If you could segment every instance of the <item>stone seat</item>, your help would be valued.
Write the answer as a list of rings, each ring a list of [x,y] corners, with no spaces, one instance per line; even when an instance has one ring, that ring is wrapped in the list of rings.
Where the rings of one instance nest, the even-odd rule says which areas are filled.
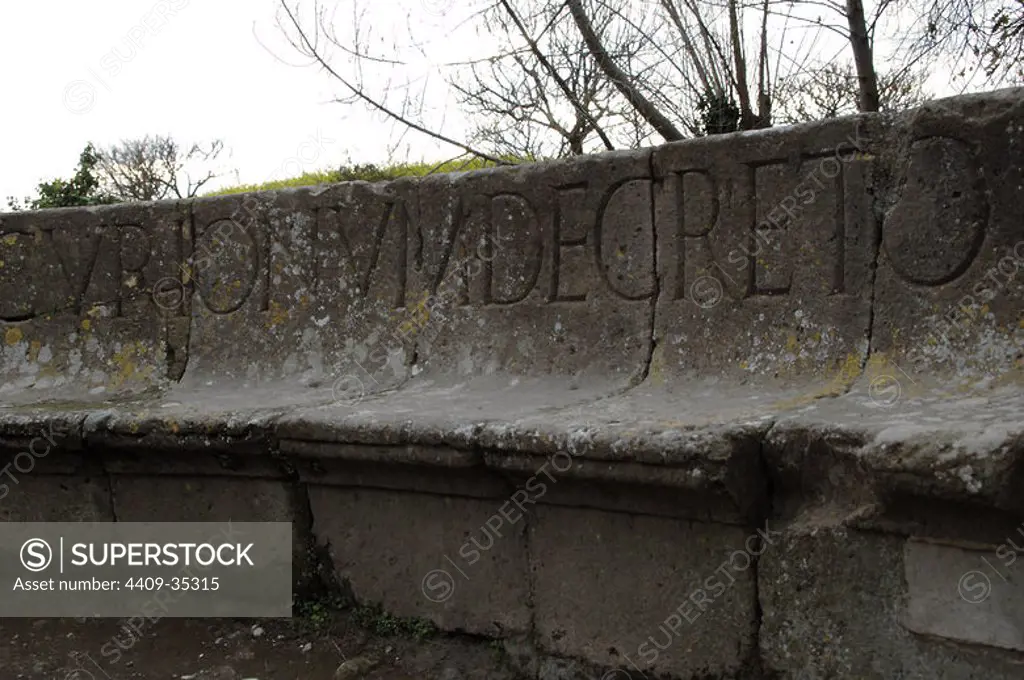
[[[1011,565],[1024,502],[1023,298],[1018,271],[1024,263],[1024,89],[936,101],[900,115],[868,115],[525,166],[376,184],[353,183],[189,201],[0,215],[0,464],[6,464],[0,515],[6,520],[282,520],[294,522],[297,590],[326,579],[399,615],[428,617],[445,630],[490,636],[569,677],[760,678],[1017,677],[1024,658],[1024,584]]]

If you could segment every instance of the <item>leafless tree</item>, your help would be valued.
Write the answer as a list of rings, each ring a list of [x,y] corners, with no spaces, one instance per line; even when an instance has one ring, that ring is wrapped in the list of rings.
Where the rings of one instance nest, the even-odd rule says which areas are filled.
[[[451,81],[461,108],[473,112],[474,140],[509,156],[543,157],[573,155],[634,145],[649,134],[645,125],[623,101],[613,84],[604,76],[572,22],[564,4],[542,3],[517,7],[513,0],[500,0],[480,14],[483,27],[501,40],[499,54],[482,62],[471,62],[456,72]],[[616,31],[617,58],[631,64],[642,46],[616,22],[616,6],[593,4],[595,30],[603,35]]]
[[[336,12],[326,3],[314,0],[309,11],[304,13],[301,3],[296,0],[278,0],[278,26],[296,52],[329,75],[344,91],[335,101],[348,105],[361,104],[401,126],[406,131],[413,131],[460,149],[463,153],[502,165],[512,163],[501,156],[473,146],[456,135],[446,134],[444,126],[425,120],[423,95],[416,91],[416,82],[395,83],[388,74],[375,72],[368,78],[367,71],[407,66],[399,57],[370,46],[370,41],[378,37],[371,28],[364,28],[359,0],[347,0],[351,13],[350,25],[354,28],[351,38],[340,36],[335,27]],[[345,70],[336,61],[348,62],[349,68]]]
[[[976,82],[988,87],[1024,81],[1024,0],[923,0],[918,3],[909,3],[902,11],[905,24],[914,28],[905,34],[900,42],[903,60],[943,67],[964,87]]]
[[[843,97],[853,84],[857,110],[874,111],[887,105],[897,91],[914,90],[914,70],[893,69],[880,79],[875,68],[874,44],[877,25],[895,2],[879,0],[868,9],[861,0],[478,0],[454,4],[466,13],[463,23],[490,37],[493,52],[438,65],[430,74],[402,79],[400,74],[412,64],[426,62],[426,30],[410,18],[408,40],[368,25],[359,0],[279,1],[279,25],[295,49],[341,85],[340,103],[361,103],[396,124],[401,132],[422,133],[468,154],[502,164],[523,157],[560,156],[681,139],[697,135],[770,126],[779,111],[780,119],[846,110],[846,101],[814,101],[814,97],[840,95],[823,89],[813,79],[815,74],[836,79],[842,71],[824,70],[822,64],[853,68],[853,80],[843,79]],[[440,82],[460,104],[461,126],[436,113],[437,98],[428,88]],[[825,57],[824,37],[831,35],[841,51]],[[335,9],[352,10],[340,22]],[[792,92],[796,84],[810,92]]]
[[[224,153],[224,145],[221,139],[184,148],[170,136],[148,135],[140,139],[126,140],[99,151],[97,173],[104,193],[120,201],[144,201],[195,197],[201,189],[221,174],[210,166]]]
[[[859,109],[859,98],[861,94],[857,75],[850,63],[826,63],[809,68],[806,72],[781,84],[777,91],[776,122],[790,124],[830,118],[856,113]],[[924,72],[902,69],[877,75],[879,106],[880,111],[898,111],[908,109],[926,99],[924,88]]]
[[[1024,82],[1024,0],[1017,0],[1001,8],[995,14],[992,33],[993,40],[986,54],[988,58],[987,71],[990,76],[997,74],[1001,77],[1017,83]]]

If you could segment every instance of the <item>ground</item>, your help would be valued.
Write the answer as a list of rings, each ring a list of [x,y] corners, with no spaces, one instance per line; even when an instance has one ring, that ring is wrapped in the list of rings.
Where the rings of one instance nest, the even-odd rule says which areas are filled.
[[[296,618],[271,620],[167,619],[140,624],[136,633],[119,620],[27,619],[0,619],[0,676],[5,680],[345,680],[352,677],[373,680],[516,680],[524,676],[512,670],[509,657],[497,642],[461,636],[441,635],[423,622],[401,620],[367,608],[338,611],[313,604],[297,611]]]

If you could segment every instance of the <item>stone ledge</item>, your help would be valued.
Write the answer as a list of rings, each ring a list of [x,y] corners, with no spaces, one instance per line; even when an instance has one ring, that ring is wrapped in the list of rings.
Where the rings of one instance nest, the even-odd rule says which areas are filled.
[[[462,420],[443,403],[426,410],[424,423],[396,412],[387,397],[364,402],[359,413],[333,419],[334,406],[308,410],[293,406],[269,404],[229,414],[197,392],[186,408],[134,405],[129,410],[110,405],[96,411],[30,408],[0,409],[0,439],[11,456],[51,429],[72,428],[54,450],[81,451],[89,458],[109,458],[117,469],[170,471],[198,464],[204,469],[255,476],[289,474],[315,475],[350,464],[410,470],[448,470],[522,480],[553,464],[560,478],[579,482],[670,489],[729,500],[736,517],[764,517],[770,499],[777,511],[823,502],[861,509],[901,497],[918,497],[1019,512],[1024,506],[1017,489],[1024,467],[1024,397],[1011,385],[968,393],[907,397],[891,405],[880,405],[864,381],[842,396],[802,400],[764,398],[759,406],[717,410],[735,390],[698,407],[692,399],[655,399],[642,388],[591,402],[500,419],[490,412],[487,420]],[[461,393],[460,404],[478,400],[474,393]],[[773,410],[779,404],[798,404],[787,409]],[[673,420],[659,417],[674,410]]]
[[[778,489],[801,489],[850,507],[882,505],[892,497],[919,497],[1011,512],[1024,511],[1024,498],[1019,494],[1024,473],[1024,396],[1017,387],[1008,386],[981,393],[909,397],[894,406],[879,406],[863,388],[833,400],[820,401],[798,413],[779,419],[767,435],[765,450],[768,468],[775,474]]]
[[[62,508],[17,503],[8,519],[262,517],[297,521],[296,559],[306,588],[319,570],[309,559],[314,543],[361,602],[382,602],[393,613],[430,618],[442,628],[507,639],[531,634],[545,652],[607,668],[630,668],[671,677],[753,677],[755,667],[791,674],[811,667],[823,677],[870,678],[869,657],[877,656],[886,677],[902,669],[983,668],[990,678],[1011,678],[1024,660],[1014,649],[982,654],[977,647],[1017,644],[1006,623],[968,633],[929,609],[928,599],[956,586],[918,570],[906,592],[897,572],[908,564],[902,551],[909,536],[947,545],[972,539],[989,552],[1015,530],[1013,494],[1020,455],[1019,394],[1003,387],[950,399],[920,398],[880,407],[858,383],[847,394],[804,401],[785,411],[738,407],[739,420],[693,408],[691,424],[676,418],[669,436],[655,437],[663,412],[644,407],[624,437],[625,447],[599,445],[552,452],[554,443],[579,436],[578,421],[601,443],[623,426],[631,393],[509,422],[491,421],[462,425],[467,449],[439,443],[449,435],[435,434],[424,443],[377,445],[344,442],[344,428],[330,442],[281,439],[274,430],[288,409],[246,414],[264,428],[256,446],[201,447],[193,432],[175,440],[162,431],[159,450],[142,449],[133,435],[86,436],[81,448],[48,455],[18,491],[61,504]],[[57,410],[0,418],[20,434],[67,418]],[[423,581],[440,569],[451,578],[455,594],[439,602],[445,581]],[[129,417],[104,410],[95,422],[129,422]],[[501,433],[506,449],[485,448],[495,433]],[[579,601],[579,592],[602,592],[596,601]],[[662,408],[670,412],[685,401],[662,400]],[[188,506],[184,509],[161,500],[170,494]],[[917,606],[904,616],[903,597]],[[528,442],[523,451],[507,445],[516,441]],[[234,424],[214,431],[241,432]],[[956,472],[970,463],[973,475]],[[641,390],[635,403],[649,403]],[[539,471],[546,464],[553,481]]]

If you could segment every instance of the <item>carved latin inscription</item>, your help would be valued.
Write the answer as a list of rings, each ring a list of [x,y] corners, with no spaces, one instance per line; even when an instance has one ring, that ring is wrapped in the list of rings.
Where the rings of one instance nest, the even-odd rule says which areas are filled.
[[[316,291],[318,295],[337,292],[340,285],[348,289],[349,296],[363,298],[375,297],[395,308],[405,307],[406,301],[408,241],[410,218],[409,209],[404,201],[373,197],[318,209],[316,215],[315,261],[316,265]]]
[[[608,289],[616,295],[627,300],[641,300],[653,297],[655,290],[654,277],[653,224],[651,197],[651,179],[629,179],[614,185],[603,197],[596,220],[594,245],[596,264]]]
[[[713,176],[706,170],[696,169],[672,173],[666,182],[675,189],[671,194],[670,210],[677,216],[678,223],[673,235],[675,241],[673,250],[676,255],[674,265],[674,284],[671,291],[672,299],[678,300],[687,298],[693,285],[710,270],[716,273],[734,287],[736,277],[719,266],[711,233],[719,226],[720,216],[719,188]],[[719,253],[723,262],[727,253]],[[723,229],[719,228],[716,234],[722,234]]]
[[[802,158],[798,161],[782,161],[751,166],[755,214],[746,252],[749,266],[747,292],[749,296],[789,295],[793,289],[795,276],[806,277],[800,282],[802,290],[815,291],[822,295],[847,293],[847,242],[855,238],[865,226],[862,222],[863,206],[868,197],[862,190],[852,193],[846,189],[849,183],[861,190],[863,168],[855,153],[848,150]]]
[[[651,183],[649,179],[625,179],[597,192],[586,181],[554,187],[539,187],[540,191],[525,194],[506,192],[461,192],[447,199],[441,216],[429,212],[421,218],[419,238],[424,244],[440,242],[440,250],[425,262],[434,293],[443,282],[449,289],[454,303],[461,305],[511,305],[526,301],[534,295],[549,303],[577,303],[589,300],[598,285],[602,294],[629,300],[650,299],[654,293],[653,229],[651,215]]]
[[[541,271],[544,248],[538,215],[533,206],[522,196],[511,193],[500,193],[491,196],[489,202],[489,219],[485,237],[479,242],[476,255],[483,261],[485,304],[508,305],[523,301],[536,286]],[[510,249],[515,245],[520,246],[514,251]],[[518,234],[521,238],[515,238],[512,234]]]
[[[33,224],[29,229],[2,233],[0,239],[0,321],[13,322],[27,321],[43,315],[81,315],[87,312],[102,318],[154,314],[157,310],[151,299],[152,288],[163,275],[174,274],[174,258],[180,239],[174,227],[162,231],[158,241],[153,238],[154,228],[133,224],[101,224],[94,220],[68,216],[64,219],[72,224],[48,228]]]
[[[574,302],[586,300],[586,287],[570,288],[572,282],[581,283],[587,280],[580,272],[585,272],[586,260],[586,249],[590,227],[585,210],[587,195],[587,183],[578,183],[558,187],[555,205],[555,214],[553,223],[552,274],[548,297],[549,302]]]
[[[459,304],[510,305],[524,301],[536,285],[541,272],[544,249],[542,225],[536,209],[525,197],[517,193],[498,191],[493,193],[478,193],[458,196],[453,199],[453,208],[445,220],[449,227],[439,235],[430,230],[430,225],[421,225],[419,240],[425,245],[439,236],[443,239],[441,264],[432,278],[430,292],[436,292],[443,287],[453,292]]]
[[[260,270],[261,259],[258,245],[248,229],[229,219],[220,219],[207,226],[196,239],[196,249],[204,254],[206,263],[196,267],[196,289],[207,309],[218,314],[225,314],[238,310],[254,290]]]
[[[396,310],[409,304],[409,277],[413,270],[428,292],[444,285],[455,291],[454,304],[507,306],[525,303],[581,303],[597,292],[630,301],[650,299],[655,290],[650,179],[639,178],[592,186],[586,181],[537,187],[525,192],[469,187],[438,182],[448,193],[423,214],[400,197],[356,185],[326,197],[302,194],[218,199],[197,204],[193,214],[195,239],[185,253],[182,224],[171,225],[157,242],[145,224],[104,225],[95,223],[6,234],[0,244],[4,266],[0,268],[0,321],[22,321],[44,314],[81,314],[85,308],[103,307],[107,317],[123,315],[127,304],[137,313],[145,313],[138,300],[166,293],[168,280],[183,292],[193,284],[197,302],[213,315],[230,315],[251,304],[254,311],[274,314],[314,297],[345,312],[355,300],[372,299]],[[175,314],[186,314],[184,306],[159,305]],[[25,285],[34,281],[57,280],[57,285]],[[129,207],[110,208],[113,217]],[[429,196],[431,184],[419,190]]]
[[[713,278],[716,286],[734,300],[791,295],[795,289],[822,295],[848,293],[847,244],[857,245],[867,227],[864,221],[863,166],[850,152],[757,162],[738,166],[729,177],[718,177],[719,170],[695,168],[671,172],[665,177],[661,213],[672,227],[661,237],[672,240],[665,268],[669,276],[671,300],[692,299],[695,287]],[[857,194],[851,197],[847,187],[852,183]]]

